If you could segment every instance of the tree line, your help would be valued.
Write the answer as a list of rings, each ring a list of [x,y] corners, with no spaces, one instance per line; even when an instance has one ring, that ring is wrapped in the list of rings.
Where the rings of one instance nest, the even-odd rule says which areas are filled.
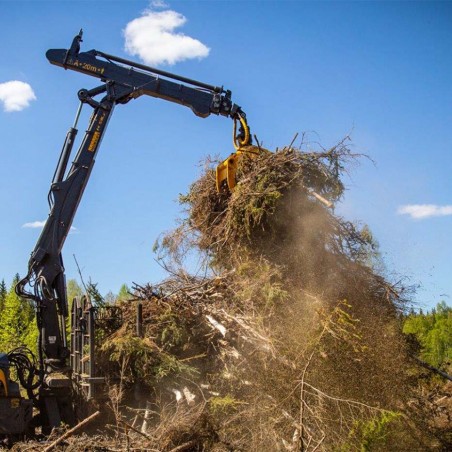
[[[404,320],[403,325],[403,332],[409,336],[414,344],[415,350],[421,359],[433,366],[446,369],[452,365],[452,307],[448,306],[443,300],[435,306],[436,307],[425,313],[421,310],[418,312],[411,311]]]
[[[0,284],[0,352],[7,352],[19,346],[24,345],[35,353],[37,348],[38,332],[36,322],[35,309],[32,302],[21,297],[16,294],[14,289],[20,278],[17,273],[8,289],[3,278]]]
[[[17,273],[8,287],[3,278],[0,283],[0,353],[7,353],[15,348],[23,345],[30,349],[36,355],[37,351],[38,331],[36,320],[36,313],[33,301],[19,297],[15,292],[15,286],[21,278]],[[67,282],[67,293],[70,306],[75,297],[80,296],[87,291],[91,298],[97,305],[108,304],[113,304],[120,300],[126,300],[129,296],[129,289],[126,284],[122,285],[117,296],[111,292],[102,297],[96,284],[89,280],[86,287],[82,288],[76,280],[72,279]]]

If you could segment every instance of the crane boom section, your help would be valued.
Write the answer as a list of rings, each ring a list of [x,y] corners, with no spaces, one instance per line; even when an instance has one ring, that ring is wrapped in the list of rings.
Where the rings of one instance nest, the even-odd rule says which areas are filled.
[[[217,87],[178,76],[146,66],[108,55],[109,60],[99,59],[98,55],[104,58],[106,54],[93,50],[86,52],[73,52],[63,49],[52,49],[47,51],[46,55],[50,63],[68,69],[98,78],[107,83],[111,82],[130,88],[131,92],[129,96],[120,103],[124,103],[131,99],[144,95],[159,98],[189,107],[197,116],[205,118],[211,114],[230,116],[233,107],[230,97],[230,91],[223,92],[222,88]],[[175,82],[168,77],[194,85],[183,84]],[[123,64],[113,62],[113,58]],[[129,63],[128,67],[124,66],[125,62]]]

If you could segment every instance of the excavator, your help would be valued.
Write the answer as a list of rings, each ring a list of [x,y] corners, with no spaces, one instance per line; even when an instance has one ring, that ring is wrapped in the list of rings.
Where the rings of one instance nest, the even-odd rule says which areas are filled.
[[[237,163],[252,140],[244,111],[231,100],[231,91],[134,62],[96,50],[80,52],[83,33],[81,29],[73,40],[69,49],[49,49],[45,55],[51,64],[100,79],[101,84],[91,89],[79,89],[78,94],[79,104],[74,123],[67,133],[54,174],[48,196],[50,213],[30,258],[27,275],[16,285],[16,294],[34,303],[39,334],[37,356],[23,348],[0,354],[0,437],[19,437],[32,434],[38,426],[45,435],[62,424],[73,425],[77,419],[73,392],[79,388],[88,399],[94,397],[98,386],[105,379],[97,374],[94,356],[95,310],[87,296],[74,300],[69,314],[62,250],[92,171],[102,140],[115,107],[126,104],[133,99],[146,95],[189,107],[195,115],[204,118],[214,114],[233,119],[233,141],[236,151],[219,165],[216,172],[218,190],[234,190]],[[77,125],[83,106],[92,107],[92,112],[87,129],[73,160],[69,166],[77,131]],[[67,339],[66,320],[70,314],[71,320],[70,340]]]

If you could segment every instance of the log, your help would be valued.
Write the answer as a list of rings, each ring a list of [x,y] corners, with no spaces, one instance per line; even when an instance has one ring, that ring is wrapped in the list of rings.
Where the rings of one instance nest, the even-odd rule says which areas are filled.
[[[83,420],[75,426],[66,432],[52,443],[43,450],[43,452],[48,452],[50,451],[59,444],[63,441],[68,438],[83,426],[90,422],[100,414],[100,411],[96,411],[96,412]]]
[[[329,208],[333,207],[333,203],[329,201],[319,194],[312,190],[308,190],[310,194],[316,198],[318,200],[324,205]]]
[[[414,355],[411,354],[411,357],[421,366],[431,371],[432,372],[436,373],[446,379],[450,381],[452,381],[452,375],[450,375],[443,371],[423,361]]]
[[[149,440],[153,441],[153,438],[145,433],[137,429],[123,420],[119,420],[119,422],[131,430],[139,434]]]
[[[144,418],[141,429],[141,433],[146,433],[149,427],[151,419],[152,419],[152,411],[153,413],[152,407],[152,403],[148,401],[146,401],[146,408]]]
[[[176,447],[170,450],[170,452],[179,452],[187,450],[192,447],[196,445],[196,441],[192,440]]]

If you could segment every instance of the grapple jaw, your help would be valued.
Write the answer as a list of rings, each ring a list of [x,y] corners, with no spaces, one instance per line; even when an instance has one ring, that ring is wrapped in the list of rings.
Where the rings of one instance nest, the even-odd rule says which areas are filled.
[[[216,184],[217,192],[228,191],[232,191],[236,185],[236,173],[240,159],[246,154],[252,157],[257,155],[258,153],[255,149],[250,146],[252,141],[249,127],[247,123],[245,114],[241,111],[237,111],[233,117],[234,122],[233,133],[233,142],[236,152],[231,154],[231,155],[217,166],[216,171]],[[237,132],[237,124],[239,124],[239,129]]]
[[[258,148],[251,146],[243,147],[230,155],[230,156],[218,165],[216,169],[216,184],[217,192],[219,193],[226,190],[232,192],[237,183],[236,174],[239,162],[244,156],[253,158],[259,154]]]

